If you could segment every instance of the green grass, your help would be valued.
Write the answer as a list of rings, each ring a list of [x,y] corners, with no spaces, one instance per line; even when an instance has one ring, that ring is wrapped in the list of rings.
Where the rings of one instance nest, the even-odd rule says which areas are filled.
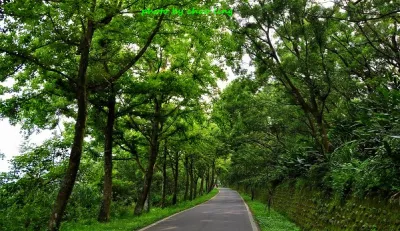
[[[243,198],[246,202],[250,209],[255,219],[262,231],[298,231],[302,230],[292,222],[282,215],[275,211],[271,208],[270,215],[265,205],[261,202],[256,200],[252,201],[251,200],[250,196],[246,195],[247,194],[240,193]]]
[[[177,205],[169,207],[163,209],[159,208],[155,208],[151,209],[149,213],[142,214],[141,216],[135,216],[132,214],[128,216],[121,218],[117,218],[113,219],[108,223],[100,223],[96,221],[90,220],[88,221],[70,222],[63,223],[61,227],[61,231],[86,231],[84,230],[93,231],[105,231],[120,230],[131,231],[140,229],[171,215],[184,210],[195,206],[209,200],[213,197],[218,193],[218,189],[213,189],[210,193],[197,198],[192,201],[187,201],[179,203]]]

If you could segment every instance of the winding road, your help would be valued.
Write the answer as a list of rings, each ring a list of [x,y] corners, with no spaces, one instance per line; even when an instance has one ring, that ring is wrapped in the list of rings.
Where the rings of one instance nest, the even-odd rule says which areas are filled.
[[[219,188],[219,193],[212,199],[191,209],[181,212],[140,230],[141,231],[221,231],[258,231],[257,227],[252,216],[243,200],[237,192],[226,188]]]

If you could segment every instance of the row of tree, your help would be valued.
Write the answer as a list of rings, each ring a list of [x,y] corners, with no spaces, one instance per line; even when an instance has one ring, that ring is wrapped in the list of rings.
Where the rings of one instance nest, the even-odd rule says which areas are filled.
[[[234,1],[237,5],[238,21],[241,25],[236,31],[238,40],[242,42],[243,52],[249,54],[256,69],[252,75],[237,79],[223,92],[219,101],[215,103],[213,116],[224,135],[221,140],[231,155],[231,167],[223,179],[231,185],[239,184],[254,188],[259,187],[268,188],[272,196],[275,185],[285,180],[305,179],[308,184],[322,189],[330,195],[342,199],[353,193],[361,197],[377,194],[386,198],[398,199],[400,188],[400,138],[399,134],[400,76],[400,55],[399,1],[368,0],[364,1],[336,1],[330,6],[315,1],[293,0],[289,1]]]
[[[91,214],[98,214],[98,221],[108,222],[111,215],[134,203],[134,214],[139,215],[152,204],[163,206],[177,203],[178,198],[189,200],[212,189],[217,174],[218,142],[214,136],[219,132],[214,125],[206,121],[209,116],[209,103],[201,98],[207,95],[211,96],[217,92],[217,80],[226,78],[221,66],[214,61],[230,49],[223,44],[231,44],[232,39],[230,34],[221,30],[228,22],[228,17],[217,15],[177,18],[169,15],[151,16],[142,16],[140,10],[172,7],[185,8],[199,8],[212,7],[215,1],[196,3],[192,1],[94,1],[44,1],[8,1],[3,4],[0,40],[0,73],[2,82],[8,80],[13,83],[11,87],[1,86],[1,95],[9,94],[0,103],[0,117],[7,118],[14,124],[19,122],[28,136],[39,129],[53,129],[64,122],[64,131],[38,147],[26,145],[23,153],[12,161],[12,172],[2,175],[0,212],[4,218],[0,223],[7,230],[44,229],[44,224],[48,223],[48,230],[59,230],[62,220],[93,218]],[[112,201],[117,205],[112,211]],[[49,223],[45,221],[51,212]]]
[[[25,145],[22,155],[14,158],[12,172],[1,175],[0,200],[1,226],[8,230],[44,229],[49,214],[48,230],[58,230],[62,221],[97,217],[98,221],[108,221],[111,216],[121,215],[134,204],[134,214],[140,214],[151,205],[166,206],[211,190],[217,176],[230,185],[241,184],[254,188],[266,187],[273,196],[275,186],[287,179],[301,179],[333,196],[344,198],[352,193],[361,196],[376,194],[394,199],[398,199],[400,188],[399,128],[400,76],[399,0],[335,1],[330,7],[312,0],[202,1],[109,1],[105,0],[37,1],[10,1],[3,4],[0,40],[0,81],[11,80],[12,87],[0,86],[1,95],[8,95],[0,102],[0,115],[15,123],[20,123],[28,135],[37,130],[56,127],[65,119],[63,133],[36,147]],[[184,17],[140,15],[142,9],[169,8],[234,8],[235,18],[210,14]],[[239,76],[217,97],[216,80],[224,78],[223,63],[232,66]],[[242,54],[248,54],[256,70],[248,76],[241,62]]]

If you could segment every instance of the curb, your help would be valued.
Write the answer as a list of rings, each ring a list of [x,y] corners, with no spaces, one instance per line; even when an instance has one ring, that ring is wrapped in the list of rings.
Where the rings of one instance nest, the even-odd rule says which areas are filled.
[[[256,223],[252,214],[252,213],[247,204],[239,193],[236,191],[237,193],[240,197],[245,205],[246,208],[248,213],[249,218],[252,228],[253,231],[259,231],[261,230],[257,224]]]

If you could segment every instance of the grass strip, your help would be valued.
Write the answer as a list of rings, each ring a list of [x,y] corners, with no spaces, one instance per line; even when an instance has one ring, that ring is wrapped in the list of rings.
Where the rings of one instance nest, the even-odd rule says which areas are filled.
[[[139,216],[130,215],[126,217],[113,219],[108,223],[100,223],[96,221],[92,220],[88,221],[70,222],[66,222],[62,224],[61,231],[112,231],[116,230],[131,231],[140,229],[181,211],[185,210],[207,201],[214,197],[218,193],[218,189],[214,189],[209,193],[197,198],[191,201],[185,201],[177,204],[177,205],[164,208],[164,209],[155,207],[151,209],[149,213],[145,213]]]
[[[251,197],[248,195],[243,193],[239,193],[245,201],[249,207],[252,213],[255,220],[258,224],[261,230],[262,231],[300,231],[301,229],[292,222],[282,215],[275,211],[271,208],[270,214],[267,210],[265,205],[261,202],[256,200],[251,201]]]

